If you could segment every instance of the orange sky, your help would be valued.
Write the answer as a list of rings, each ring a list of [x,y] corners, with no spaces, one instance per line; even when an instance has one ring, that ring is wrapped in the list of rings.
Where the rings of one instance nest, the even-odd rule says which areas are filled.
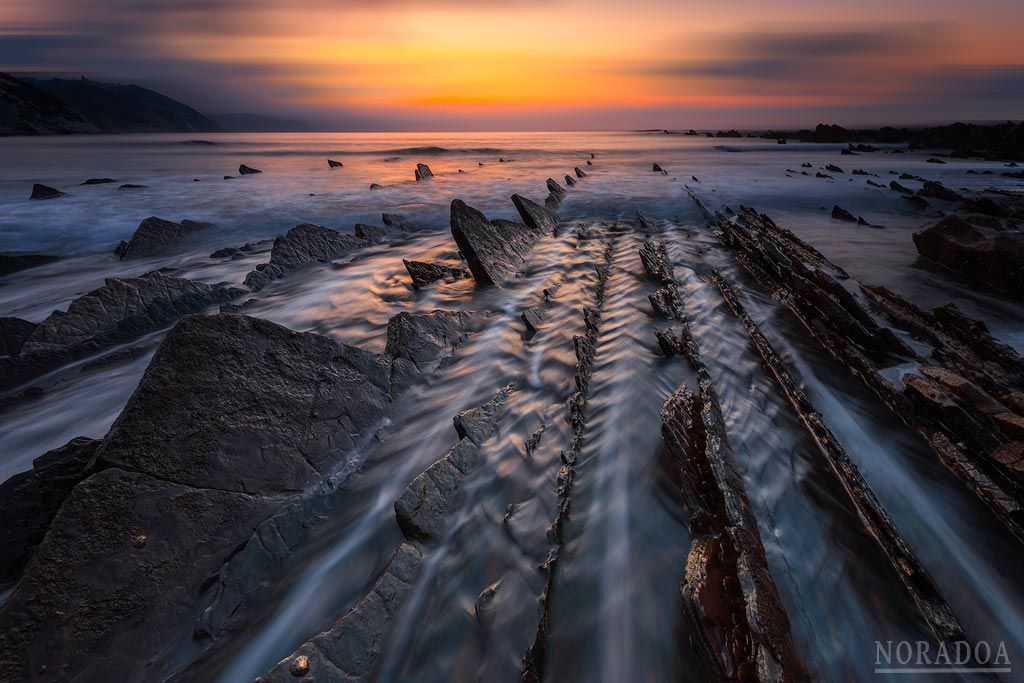
[[[255,111],[302,116],[337,127],[428,128],[563,127],[574,120],[606,128],[779,124],[780,117],[809,125],[831,114],[837,120],[886,115],[907,118],[1003,118],[1020,116],[1024,83],[1024,43],[1019,36],[1024,10],[1005,0],[915,3],[897,1],[817,2],[619,2],[571,0],[301,0],[287,3],[264,0],[0,0],[0,70],[64,72],[151,85],[207,111]]]

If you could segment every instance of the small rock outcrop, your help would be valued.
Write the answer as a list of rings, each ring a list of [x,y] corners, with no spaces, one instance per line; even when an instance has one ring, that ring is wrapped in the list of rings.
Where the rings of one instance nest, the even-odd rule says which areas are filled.
[[[110,178],[90,178],[80,184],[84,186],[104,184],[108,184],[118,182],[114,179]]]
[[[996,288],[1018,293],[1024,293],[1024,234],[1016,231],[999,231],[977,226],[957,216],[947,216],[932,225],[914,233],[913,238],[916,247],[921,255],[969,278]]]
[[[586,178],[587,174],[577,166],[577,167],[573,168],[575,173],[578,178]]]
[[[259,174],[263,171],[248,166],[244,164],[239,165],[238,173],[241,175]]]
[[[19,271],[59,260],[60,257],[51,255],[41,254],[22,254],[0,253],[0,277]]]
[[[1,317],[0,322],[0,357],[6,356],[13,357],[18,355],[25,342],[39,324],[15,317]]]
[[[834,205],[830,216],[835,219],[850,222],[857,222],[857,218],[848,211],[837,205]]]
[[[916,193],[920,196],[948,201],[960,201],[964,198],[960,194],[950,189],[938,182],[925,180],[922,188]]]
[[[420,163],[418,163],[415,170],[415,177],[416,181],[421,181],[429,179],[434,175],[428,165]]]
[[[115,250],[115,255],[122,259],[141,258],[155,255],[166,252],[197,234],[215,227],[213,223],[184,220],[178,223],[151,216],[141,222],[130,240],[122,241]]]
[[[514,194],[511,199],[521,218],[527,226],[544,235],[550,235],[554,233],[558,222],[556,215],[548,208],[518,194]]]
[[[476,283],[503,286],[518,274],[535,243],[542,237],[542,233],[518,222],[499,219],[489,221],[483,213],[465,204],[462,200],[456,199],[451,204],[450,224],[453,237],[467,263]]]
[[[258,266],[246,276],[245,284],[253,289],[259,289],[271,281],[281,277],[288,272],[306,264],[329,261],[343,257],[355,249],[368,246],[370,241],[323,226],[303,223],[293,228],[284,235],[276,238],[273,245],[269,262]]]
[[[483,322],[484,318],[482,314],[460,311],[435,310],[429,313],[419,314],[404,312],[395,315],[388,322],[385,353],[397,360],[402,359],[410,362],[422,371],[433,364],[449,350],[460,345],[463,340]]]
[[[30,198],[32,200],[43,200],[56,198],[66,196],[64,193],[54,188],[44,185],[36,183],[33,186]]]
[[[327,159],[327,161],[329,168],[333,168],[342,167],[345,165],[342,162],[330,159]]]
[[[449,282],[469,277],[469,273],[465,269],[440,264],[418,261],[402,260],[410,276],[413,288],[419,289],[438,281],[444,281]]]
[[[380,226],[358,223],[354,227],[353,232],[354,236],[358,238],[373,242],[379,242],[383,241],[384,237],[388,235],[390,231],[386,228]]]

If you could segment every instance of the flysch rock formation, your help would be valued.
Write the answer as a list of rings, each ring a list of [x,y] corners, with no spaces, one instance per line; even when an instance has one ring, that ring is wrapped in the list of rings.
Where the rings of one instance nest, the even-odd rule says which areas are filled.
[[[501,219],[490,220],[481,212],[467,205],[459,198],[451,203],[450,223],[452,235],[477,284],[503,286],[516,276],[525,264],[532,247],[543,237],[543,233],[518,222]]]
[[[179,322],[162,343],[129,403],[100,445],[84,442],[81,447],[96,448],[85,478],[71,488],[0,613],[0,680],[21,680],[44,671],[56,679],[140,681],[161,678],[188,629],[201,595],[219,582],[230,563],[256,547],[254,530],[295,497],[324,484],[353,448],[376,435],[387,416],[392,394],[401,388],[393,379],[396,364],[403,364],[401,386],[430,362],[431,349],[442,355],[461,340],[460,327],[473,316],[440,311],[425,315],[429,322],[419,325],[403,324],[388,354],[374,354],[317,334],[295,332],[266,321],[239,315],[190,316]],[[13,488],[15,500],[26,484],[59,499],[61,481],[41,482],[33,476]],[[81,456],[42,458],[43,467],[65,467],[73,481]],[[256,598],[259,584],[235,585],[235,602]],[[424,329],[432,338],[421,345],[415,335]],[[39,528],[27,530],[26,536],[37,537]]]
[[[459,413],[454,421],[460,440],[448,453],[429,467],[408,485],[395,504],[396,518],[407,539],[396,551],[369,592],[329,628],[310,639],[258,680],[264,683],[285,683],[299,678],[310,681],[355,683],[370,680],[395,616],[402,609],[433,543],[441,537],[457,504],[461,483],[484,459],[483,446],[497,429],[503,406],[515,388],[510,385],[501,389],[491,400],[479,407]]]
[[[914,233],[913,241],[921,255],[974,281],[1019,294],[1024,293],[1024,234],[1018,231],[998,230],[978,225],[978,221],[950,215]]]
[[[290,271],[308,264],[330,261],[344,257],[352,251],[371,245],[370,241],[326,227],[307,223],[302,223],[291,229],[284,235],[276,238],[273,245],[269,262],[259,265],[246,275],[245,284],[253,290],[259,290],[273,280],[281,277]]]
[[[403,263],[408,271],[413,289],[420,289],[438,281],[450,282],[469,277],[468,271],[458,267],[441,264],[403,259]]]

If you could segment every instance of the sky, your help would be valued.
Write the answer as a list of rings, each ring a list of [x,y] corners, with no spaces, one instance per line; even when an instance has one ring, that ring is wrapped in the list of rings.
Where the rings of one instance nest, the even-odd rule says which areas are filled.
[[[0,0],[0,70],[28,75],[56,73],[146,86],[181,100],[207,114],[246,112],[300,119],[327,130],[548,130],[808,127],[822,121],[844,125],[920,124],[959,120],[1015,120],[1024,116],[1024,6],[1020,0],[773,0],[377,0]]]

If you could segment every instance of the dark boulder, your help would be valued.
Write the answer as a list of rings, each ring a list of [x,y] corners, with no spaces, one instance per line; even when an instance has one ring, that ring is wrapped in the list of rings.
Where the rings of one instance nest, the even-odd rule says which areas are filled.
[[[418,163],[415,170],[415,177],[416,181],[422,181],[433,177],[433,173],[427,164]]]
[[[32,469],[13,476],[0,486],[0,541],[5,552],[0,557],[0,582],[6,583],[15,579],[28,561],[34,548],[41,542],[58,509],[73,487],[87,476],[99,441],[79,436],[59,448],[50,451],[34,460]]]
[[[282,277],[286,273],[303,265],[320,262],[326,262],[341,258],[356,249],[368,246],[370,241],[323,226],[303,223],[293,228],[284,235],[275,239],[272,249],[269,263],[259,265],[245,277],[245,285],[257,290],[272,280]]]
[[[404,231],[408,231],[409,227],[407,221],[404,216],[396,214],[382,213],[381,216],[382,221],[385,226],[392,229]]]
[[[342,162],[329,159],[327,159],[327,161],[329,168],[332,168],[343,167],[343,163]]]
[[[213,223],[184,220],[178,223],[151,216],[141,222],[130,240],[121,242],[115,251],[116,255],[122,259],[139,258],[151,256],[166,252],[197,234],[215,227]]]
[[[546,181],[546,186],[550,194],[555,197],[560,201],[567,195],[567,191],[552,178],[548,178]]]
[[[826,164],[826,170],[833,173],[844,173],[843,169],[833,164]]]
[[[834,204],[831,214],[832,218],[849,222],[857,222],[857,218],[848,211]]]
[[[42,254],[22,254],[0,253],[0,276],[2,276],[19,271],[59,260],[61,257]]]
[[[576,184],[576,180],[571,176],[567,174],[564,177],[565,183],[567,187],[571,187],[575,185]]]
[[[960,201],[964,198],[959,194],[936,181],[932,181],[924,180],[922,189],[916,193],[920,196],[938,199],[948,201]]]
[[[909,195],[913,194],[913,191],[894,180],[890,182],[889,187],[894,191],[904,195]]]
[[[1017,293],[1024,293],[1024,234],[1017,231],[995,231],[974,225],[957,216],[948,216],[932,225],[914,233],[913,240],[921,255],[967,277],[994,287]]]
[[[368,188],[371,190],[382,189],[383,186],[377,183],[371,183],[370,187]]]
[[[239,167],[238,173],[241,175],[259,174],[263,171],[248,166],[242,163]]]
[[[484,214],[457,199],[452,202],[450,221],[452,234],[477,283],[502,286],[515,277],[523,266],[534,244],[542,237],[542,233],[521,223],[505,220],[488,220]]]
[[[37,183],[33,185],[32,191],[30,197],[31,200],[43,200],[56,198],[66,196],[64,193],[54,188]]]
[[[385,353],[396,359],[403,359],[409,361],[422,371],[425,367],[433,364],[450,350],[460,345],[472,332],[477,330],[484,320],[483,314],[458,311],[435,310],[429,313],[417,314],[402,312],[392,317],[388,323]]]
[[[657,163],[652,163],[652,171],[665,175],[669,174]]]
[[[578,178],[583,178],[587,177],[587,174],[577,166],[577,167],[573,168],[575,173]]]
[[[387,228],[379,226],[360,223],[357,223],[354,227],[353,233],[355,237],[372,242],[381,242],[390,232]]]
[[[469,273],[464,269],[440,264],[417,261],[402,260],[410,276],[413,288],[419,289],[440,280],[449,282],[469,277]]]

